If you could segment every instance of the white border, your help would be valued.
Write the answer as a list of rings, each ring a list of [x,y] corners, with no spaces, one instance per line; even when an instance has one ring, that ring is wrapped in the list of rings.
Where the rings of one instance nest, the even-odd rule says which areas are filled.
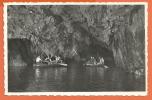
[[[14,95],[19,96],[23,95],[32,96],[36,95],[39,96],[45,95],[46,96],[146,96],[148,92],[148,87],[147,89],[148,84],[148,80],[147,82],[148,76],[148,53],[147,49],[148,45],[148,30],[147,32],[148,28],[148,6],[147,2],[11,2],[9,3],[4,3],[4,16],[3,14],[4,20],[4,53],[4,79],[5,91],[5,95],[10,95],[8,96]],[[144,5],[145,7],[145,70],[146,76],[145,80],[146,84],[146,91],[136,91],[132,92],[128,91],[122,92],[124,91],[114,92],[8,92],[8,69],[7,71],[8,67],[7,52],[8,49],[7,48],[7,5]]]

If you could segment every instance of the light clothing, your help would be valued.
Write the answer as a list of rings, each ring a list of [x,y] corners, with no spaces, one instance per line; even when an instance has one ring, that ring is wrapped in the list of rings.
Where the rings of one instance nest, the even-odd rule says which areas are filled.
[[[99,58],[99,62],[100,64],[104,64],[104,60],[103,57],[101,58]]]
[[[104,64],[104,60],[103,57],[101,58],[102,64]]]
[[[37,63],[42,61],[39,55],[36,59],[36,61]]]
[[[59,61],[60,59],[60,57],[56,57],[56,60]]]

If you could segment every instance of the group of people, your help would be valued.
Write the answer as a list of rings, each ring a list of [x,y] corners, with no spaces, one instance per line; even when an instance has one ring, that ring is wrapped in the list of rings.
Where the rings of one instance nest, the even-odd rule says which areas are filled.
[[[42,60],[40,56],[39,55],[36,59],[36,63],[60,63],[58,62],[62,63],[62,61],[60,57],[58,56],[54,56],[50,58],[49,56],[43,60]]]
[[[60,56],[58,56],[48,57],[50,56],[46,57],[43,61],[39,55],[36,59],[36,63],[44,63],[48,64],[59,63],[63,63],[62,58],[61,60]],[[96,65],[100,64],[104,65],[104,58],[103,57],[99,57],[96,59],[95,57],[91,57],[89,61],[87,63],[93,64]]]
[[[103,64],[104,66],[104,61],[103,57],[98,57],[98,60],[97,60],[93,57],[91,57],[90,62],[94,64]]]

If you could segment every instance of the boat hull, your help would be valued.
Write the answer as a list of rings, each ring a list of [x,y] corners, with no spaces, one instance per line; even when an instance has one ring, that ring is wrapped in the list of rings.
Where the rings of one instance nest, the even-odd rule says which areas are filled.
[[[35,64],[32,66],[37,67],[67,67],[67,64]]]

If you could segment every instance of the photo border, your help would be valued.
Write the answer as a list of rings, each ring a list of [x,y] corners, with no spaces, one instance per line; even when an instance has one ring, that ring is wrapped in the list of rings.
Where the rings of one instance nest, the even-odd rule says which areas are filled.
[[[4,16],[3,14],[4,22],[4,75],[5,83],[4,81],[5,89],[5,95],[10,96],[14,96],[12,95],[19,96],[38,96],[147,96],[148,90],[148,57],[148,49],[147,51],[148,45],[148,3],[146,2],[101,2],[82,2],[52,2],[54,3],[46,2],[13,2],[9,3],[4,3]],[[145,57],[146,55],[145,61],[146,81],[145,80],[146,86],[146,91],[143,92],[139,91],[129,92],[131,91],[125,92],[127,91],[111,92],[78,92],[20,92],[8,92],[8,73],[8,68],[7,51],[7,18],[7,5],[23,5],[21,4],[28,5],[65,5],[69,4],[74,5],[81,5],[79,4],[86,5],[105,5],[125,5],[123,4],[132,5],[140,5],[140,4],[145,6]]]

